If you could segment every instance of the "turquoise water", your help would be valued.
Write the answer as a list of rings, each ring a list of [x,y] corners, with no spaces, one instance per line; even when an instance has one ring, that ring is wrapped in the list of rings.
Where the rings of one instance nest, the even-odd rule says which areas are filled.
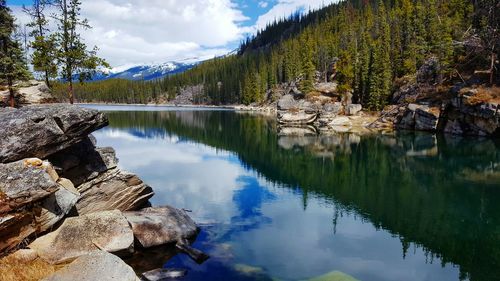
[[[95,133],[99,146],[115,147],[121,168],[137,174],[156,191],[151,203],[156,206],[167,204],[191,210],[191,215],[200,225],[202,230],[194,246],[208,253],[212,257],[202,265],[195,264],[184,255],[178,255],[169,260],[170,252],[159,250],[142,256],[138,271],[150,270],[159,265],[188,269],[187,277],[179,280],[306,280],[330,273],[328,280],[351,280],[347,276],[360,280],[374,281],[425,280],[500,280],[500,142],[491,140],[436,136],[428,134],[396,134],[361,136],[350,134],[304,137],[285,137],[276,135],[276,124],[272,118],[226,111],[138,107],[98,107],[109,112],[110,126]]]

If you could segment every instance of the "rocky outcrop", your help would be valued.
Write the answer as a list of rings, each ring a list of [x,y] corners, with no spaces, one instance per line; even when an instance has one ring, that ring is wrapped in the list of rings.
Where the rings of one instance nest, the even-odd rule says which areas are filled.
[[[178,242],[195,237],[198,232],[198,228],[192,219],[187,215],[185,211],[168,206],[160,208],[147,208],[139,211],[131,212],[125,212],[124,215],[132,227],[135,237],[142,247],[147,248],[166,244]]]
[[[100,249],[111,253],[133,251],[134,235],[126,219],[120,211],[106,211],[77,217],[67,218],[61,226],[57,230],[37,239],[29,245],[29,248],[35,250],[40,257],[51,264],[60,264],[84,255],[88,254],[97,249]]]
[[[33,80],[25,82],[16,85],[17,89],[15,96],[16,104],[21,106],[30,105],[42,104],[55,103],[59,101],[52,95],[50,90],[44,82]],[[1,102],[8,100],[9,94],[9,90],[0,91],[0,106],[7,106],[7,102]]]
[[[136,210],[145,205],[154,194],[153,190],[134,174],[128,173],[121,170],[117,167],[118,160],[116,158],[114,149],[110,148],[95,148],[94,142],[90,137],[80,143],[52,156],[49,158],[57,168],[61,170],[61,176],[70,179],[80,194],[80,198],[76,205],[77,212],[81,215],[88,214],[94,212],[117,209],[123,211]]]
[[[6,164],[0,164],[0,215],[4,214],[23,207],[28,204],[40,201],[54,193],[60,188],[55,177],[51,174],[53,169],[48,163],[38,159],[28,159]]]
[[[95,110],[66,105],[41,105],[37,106],[31,106],[18,109],[4,110],[0,111],[0,127],[5,129],[0,130],[0,162],[3,163],[11,162],[31,157],[43,158],[69,147],[81,141],[89,134],[94,131],[107,125],[108,121],[105,115]]]
[[[396,125],[398,129],[411,130],[425,131],[429,131],[434,132],[438,130],[438,125],[441,111],[439,107],[430,107],[425,105],[409,104],[406,108],[404,112],[398,120],[396,120]]]
[[[49,162],[34,158],[31,158],[7,164],[0,164],[0,237],[2,237],[0,244],[0,252],[14,248],[27,238],[34,234],[43,233],[51,228],[70,212],[75,205],[78,198],[78,194],[74,194],[58,183],[59,177]]]
[[[139,280],[136,275],[133,269],[118,257],[104,251],[94,251],[78,258],[67,266],[42,280],[45,281],[72,281],[76,280],[83,281],[93,281],[97,280],[102,281],[135,281]]]

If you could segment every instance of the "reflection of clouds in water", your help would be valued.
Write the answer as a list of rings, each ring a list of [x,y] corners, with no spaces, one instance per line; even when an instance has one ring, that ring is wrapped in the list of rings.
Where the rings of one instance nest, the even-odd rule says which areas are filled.
[[[348,212],[339,217],[335,235],[333,229],[334,207],[332,202],[308,193],[307,209],[305,211],[301,191],[279,187],[243,167],[236,155],[201,144],[181,141],[175,136],[152,137],[142,138],[127,131],[108,129],[96,133],[100,146],[112,146],[116,148],[121,167],[137,174],[153,187],[156,193],[152,200],[155,205],[170,204],[174,206],[193,210],[192,216],[199,222],[215,222],[213,226],[206,228],[204,241],[212,245],[209,251],[215,262],[221,260],[261,267],[271,276],[288,280],[308,278],[339,269],[362,280],[454,280],[458,279],[458,270],[449,266],[443,269],[439,263],[433,264],[426,263],[426,257],[421,249],[412,250],[403,261],[401,241],[385,231],[378,231],[371,223],[367,223]],[[335,137],[318,141],[323,145],[338,146]],[[297,146],[296,139],[284,139],[291,148]],[[308,139],[303,139],[298,144],[309,144]]]
[[[212,148],[204,145],[187,142],[178,142],[178,137],[160,138],[151,138],[143,139],[130,135],[126,131],[114,130],[105,130],[96,133],[100,145],[111,146],[115,147],[120,161],[120,166],[126,170],[139,174],[155,191],[155,195],[151,200],[154,205],[170,204],[177,207],[193,210],[193,216],[203,221],[209,220],[219,223],[230,223],[236,207],[233,201],[233,191],[240,188],[243,183],[239,181],[239,177],[248,173],[239,163],[234,161],[234,157],[230,153]]]

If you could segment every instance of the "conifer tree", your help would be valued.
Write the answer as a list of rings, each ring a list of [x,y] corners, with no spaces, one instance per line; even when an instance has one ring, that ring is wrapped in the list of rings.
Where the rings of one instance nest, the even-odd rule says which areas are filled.
[[[56,52],[57,48],[56,43],[56,38],[53,34],[49,34],[48,26],[49,22],[44,13],[47,6],[48,6],[52,3],[48,0],[33,0],[33,4],[31,8],[23,7],[24,12],[31,17],[32,21],[27,26],[33,29],[29,35],[35,39],[31,44],[33,51],[31,58],[34,69],[36,71],[42,72],[46,83],[49,88],[51,87],[50,79],[57,77],[57,71]]]
[[[80,8],[81,3],[80,0],[57,0],[56,3],[60,13],[56,16],[58,23],[58,31],[55,33],[57,37],[57,43],[59,47],[58,58],[58,62],[61,67],[61,76],[68,84],[68,95],[70,103],[73,104],[74,100],[73,85],[73,81],[76,75],[81,83],[82,82],[91,78],[95,73],[96,69],[100,66],[110,67],[105,61],[97,56],[97,46],[89,51],[86,45],[82,40],[80,34],[78,34],[78,29],[83,28],[87,29],[91,28],[86,19],[81,19]]]
[[[21,45],[14,37],[15,28],[14,19],[9,8],[7,6],[5,0],[0,0],[0,83],[6,83],[9,90],[9,104],[11,107],[15,107],[15,91],[14,82],[18,80],[26,80],[30,78],[30,75],[27,69],[25,58]]]

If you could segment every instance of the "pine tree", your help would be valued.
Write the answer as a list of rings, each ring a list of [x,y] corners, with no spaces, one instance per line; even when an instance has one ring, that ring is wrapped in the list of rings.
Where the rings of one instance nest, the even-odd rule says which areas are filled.
[[[30,78],[30,75],[27,68],[23,51],[20,43],[14,37],[15,26],[14,22],[14,18],[11,14],[11,10],[7,6],[5,0],[0,0],[0,83],[6,83],[9,90],[9,103],[11,107],[15,107],[15,91],[14,82],[17,80],[26,80]]]
[[[51,87],[50,79],[57,76],[56,48],[57,50],[56,42],[56,38],[53,34],[49,34],[48,26],[49,22],[44,13],[45,9],[51,3],[47,0],[34,0],[31,8],[23,7],[24,12],[31,17],[32,21],[27,26],[33,29],[30,34],[35,40],[31,43],[31,47],[34,50],[31,56],[32,63],[35,71],[42,72],[46,83],[49,88]]]
[[[74,76],[77,75],[80,82],[90,79],[99,66],[110,67],[107,63],[96,55],[98,49],[95,46],[90,52],[78,33],[78,28],[91,28],[86,19],[81,19],[80,10],[81,0],[57,0],[57,5],[60,13],[57,17],[58,25],[58,30],[56,34],[57,38],[57,43],[59,47],[58,58],[58,62],[61,66],[61,77],[69,84],[68,93],[70,103],[73,104],[74,100],[73,85]]]
[[[313,61],[314,60],[313,55],[313,43],[312,39],[308,33],[304,37],[302,44],[301,60],[302,70],[301,72],[302,76],[302,80],[300,83],[300,90],[305,94],[307,94],[314,90],[315,72],[316,68]]]

